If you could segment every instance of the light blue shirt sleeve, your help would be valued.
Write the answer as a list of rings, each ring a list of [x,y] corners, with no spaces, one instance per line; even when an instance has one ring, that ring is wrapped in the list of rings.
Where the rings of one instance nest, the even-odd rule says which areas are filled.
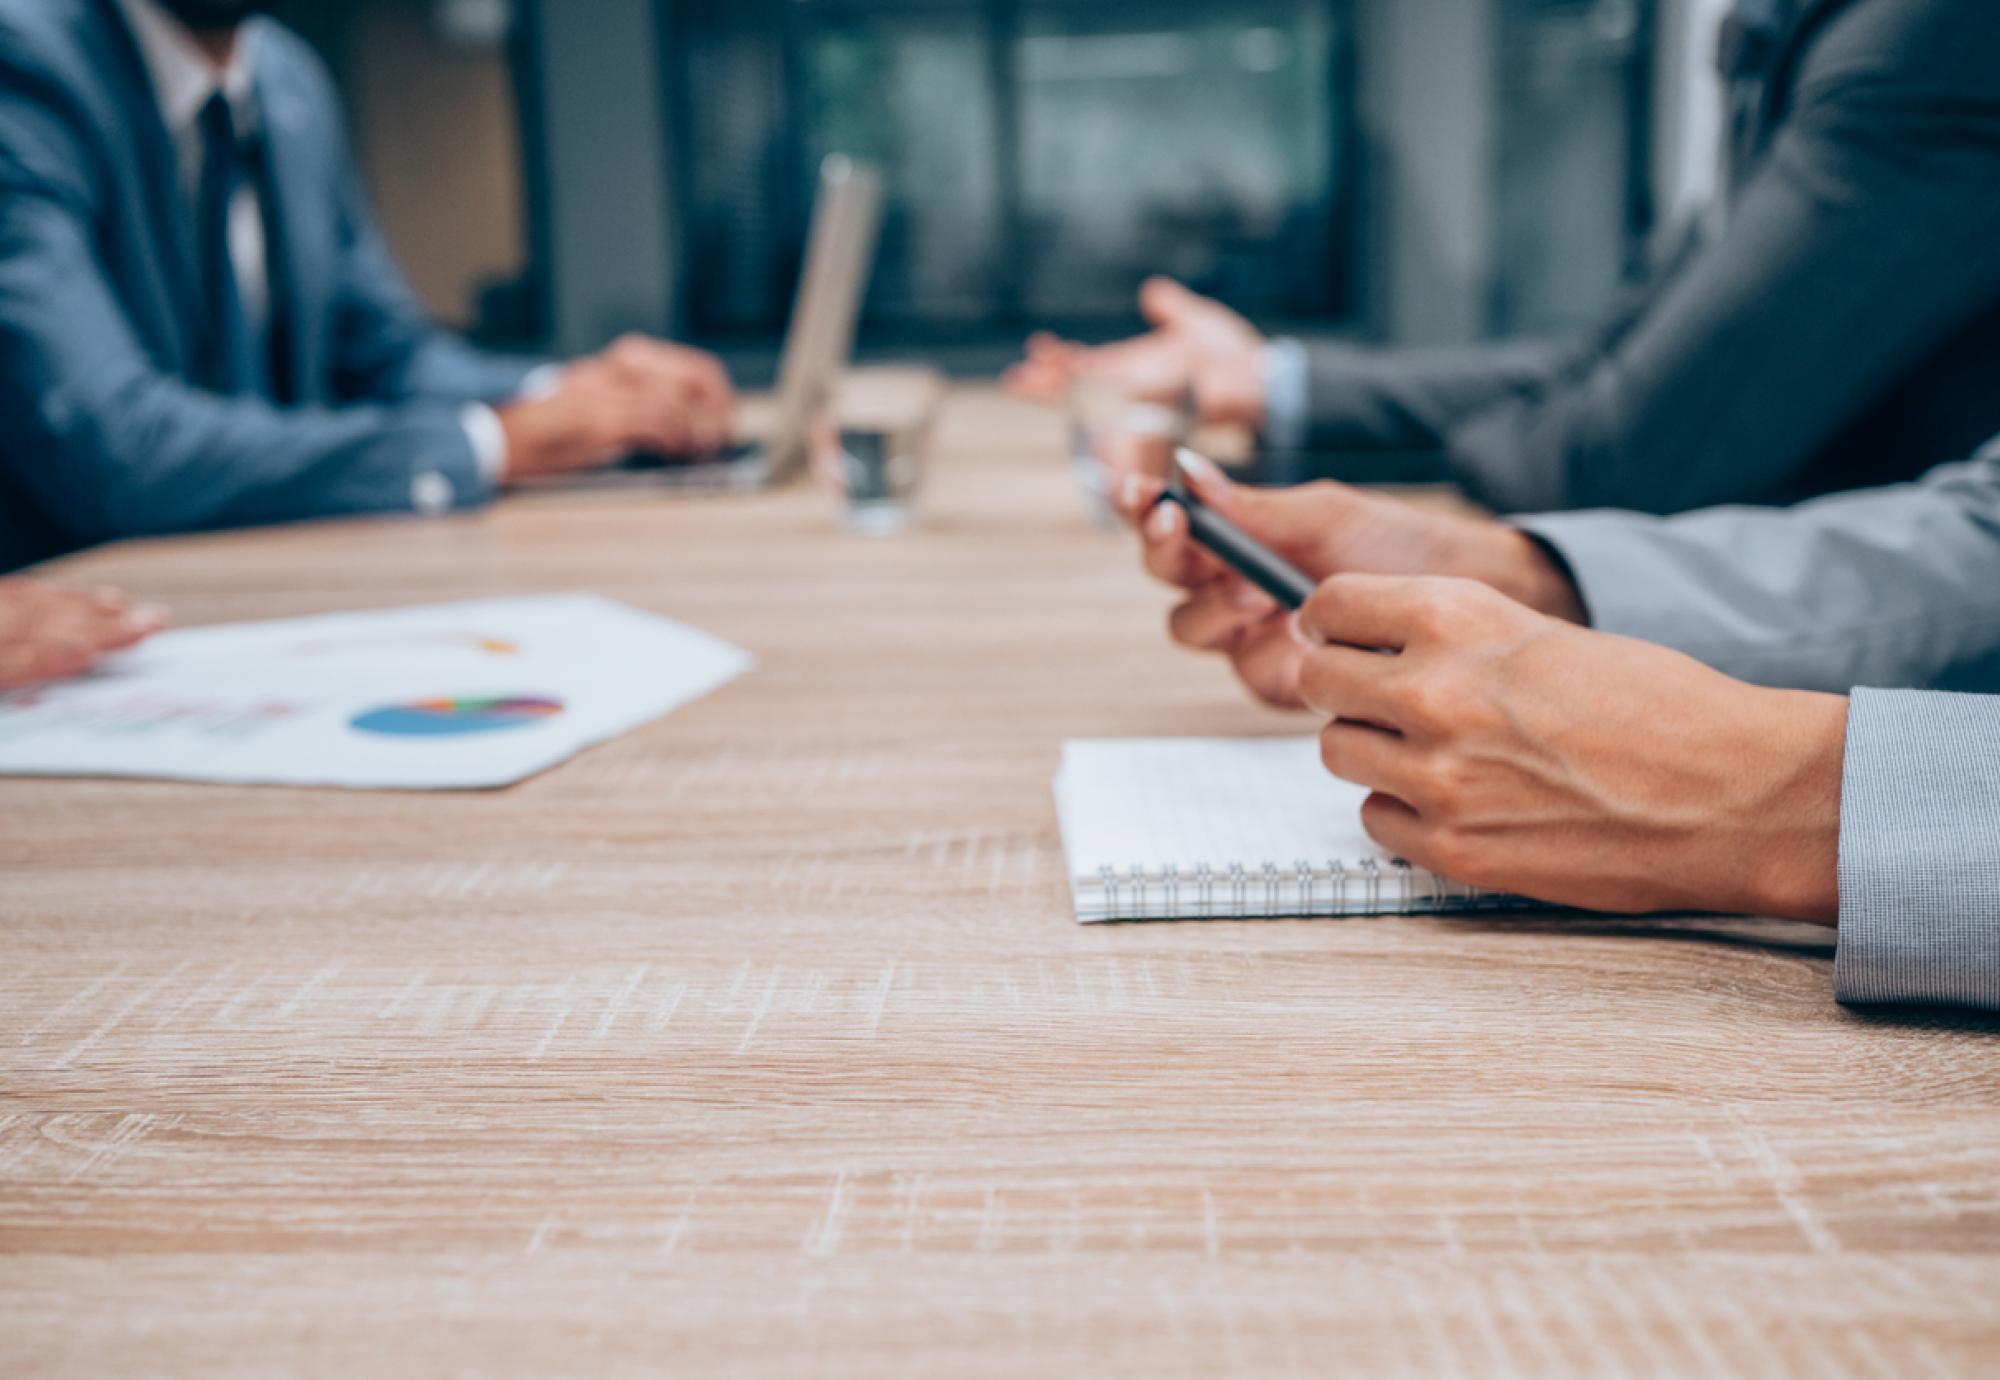
[[[1308,355],[1302,343],[1295,338],[1283,337],[1270,340],[1263,349],[1260,364],[1264,394],[1263,440],[1268,448],[1281,452],[1297,452],[1305,449],[1310,424],[1309,401],[1310,376]]]
[[[1841,805],[1839,934],[1835,976],[1837,997],[1842,1003],[1948,1005],[2000,1011],[2000,696],[1861,690],[1852,696]]]

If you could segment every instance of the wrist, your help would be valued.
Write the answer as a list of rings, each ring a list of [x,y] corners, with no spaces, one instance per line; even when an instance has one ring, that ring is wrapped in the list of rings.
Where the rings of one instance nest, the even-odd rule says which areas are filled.
[[[548,432],[541,419],[546,409],[542,400],[524,400],[498,408],[494,412],[504,441],[499,479],[504,484],[540,473],[540,459],[548,444]]]
[[[1739,745],[1750,788],[1733,829],[1742,855],[1737,874],[1744,879],[1745,893],[1734,907],[1747,913],[1835,925],[1839,912],[1839,851],[1841,808],[1849,702],[1845,696],[1799,692],[1756,690],[1757,703]]]
[[[1548,616],[1587,627],[1589,619],[1577,586],[1565,564],[1540,540],[1513,527],[1495,523],[1481,523],[1489,536],[1473,576],[1522,604]]]

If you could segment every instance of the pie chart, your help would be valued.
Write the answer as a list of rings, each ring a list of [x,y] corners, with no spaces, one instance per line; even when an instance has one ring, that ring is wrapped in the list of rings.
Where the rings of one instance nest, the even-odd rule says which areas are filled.
[[[549,722],[565,710],[562,701],[546,697],[509,696],[501,697],[423,699],[368,710],[351,719],[351,727],[359,732],[390,737],[461,737],[518,730]]]

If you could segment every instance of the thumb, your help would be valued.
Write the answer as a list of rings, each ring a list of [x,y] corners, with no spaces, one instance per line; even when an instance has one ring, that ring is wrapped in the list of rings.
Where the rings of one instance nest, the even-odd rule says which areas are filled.
[[[1212,461],[1191,451],[1182,451],[1180,463],[1192,489],[1203,502],[1256,539],[1289,556],[1321,547],[1362,499],[1358,491],[1339,484],[1323,483],[1301,488],[1271,489],[1236,484]],[[1322,578],[1335,572],[1330,570],[1305,569],[1306,574]]]
[[[1189,317],[1199,310],[1206,300],[1171,278],[1156,276],[1146,281],[1140,291],[1139,304],[1145,319],[1156,328],[1170,329],[1186,324]]]

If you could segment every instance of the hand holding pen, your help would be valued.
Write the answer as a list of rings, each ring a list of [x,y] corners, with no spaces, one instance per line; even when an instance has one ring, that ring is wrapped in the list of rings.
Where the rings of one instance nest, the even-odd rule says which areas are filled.
[[[1581,623],[1584,613],[1573,585],[1537,542],[1513,528],[1334,483],[1271,491],[1233,484],[1212,461],[1185,450],[1178,456],[1188,498],[1291,574],[1267,568],[1271,580],[1247,578],[1200,538],[1214,538],[1219,527],[1204,520],[1198,534],[1187,502],[1168,501],[1169,483],[1150,476],[1168,471],[1169,448],[1157,454],[1136,454],[1141,445],[1169,446],[1136,438],[1106,454],[1118,474],[1111,489],[1122,514],[1140,530],[1146,567],[1156,578],[1186,594],[1170,618],[1171,634],[1184,647],[1225,655],[1253,694],[1275,707],[1303,708],[1298,676],[1307,648],[1295,631],[1290,607],[1266,588],[1302,589],[1339,574],[1444,575],[1477,580],[1543,612]],[[1226,538],[1217,546],[1242,560],[1249,552]]]

